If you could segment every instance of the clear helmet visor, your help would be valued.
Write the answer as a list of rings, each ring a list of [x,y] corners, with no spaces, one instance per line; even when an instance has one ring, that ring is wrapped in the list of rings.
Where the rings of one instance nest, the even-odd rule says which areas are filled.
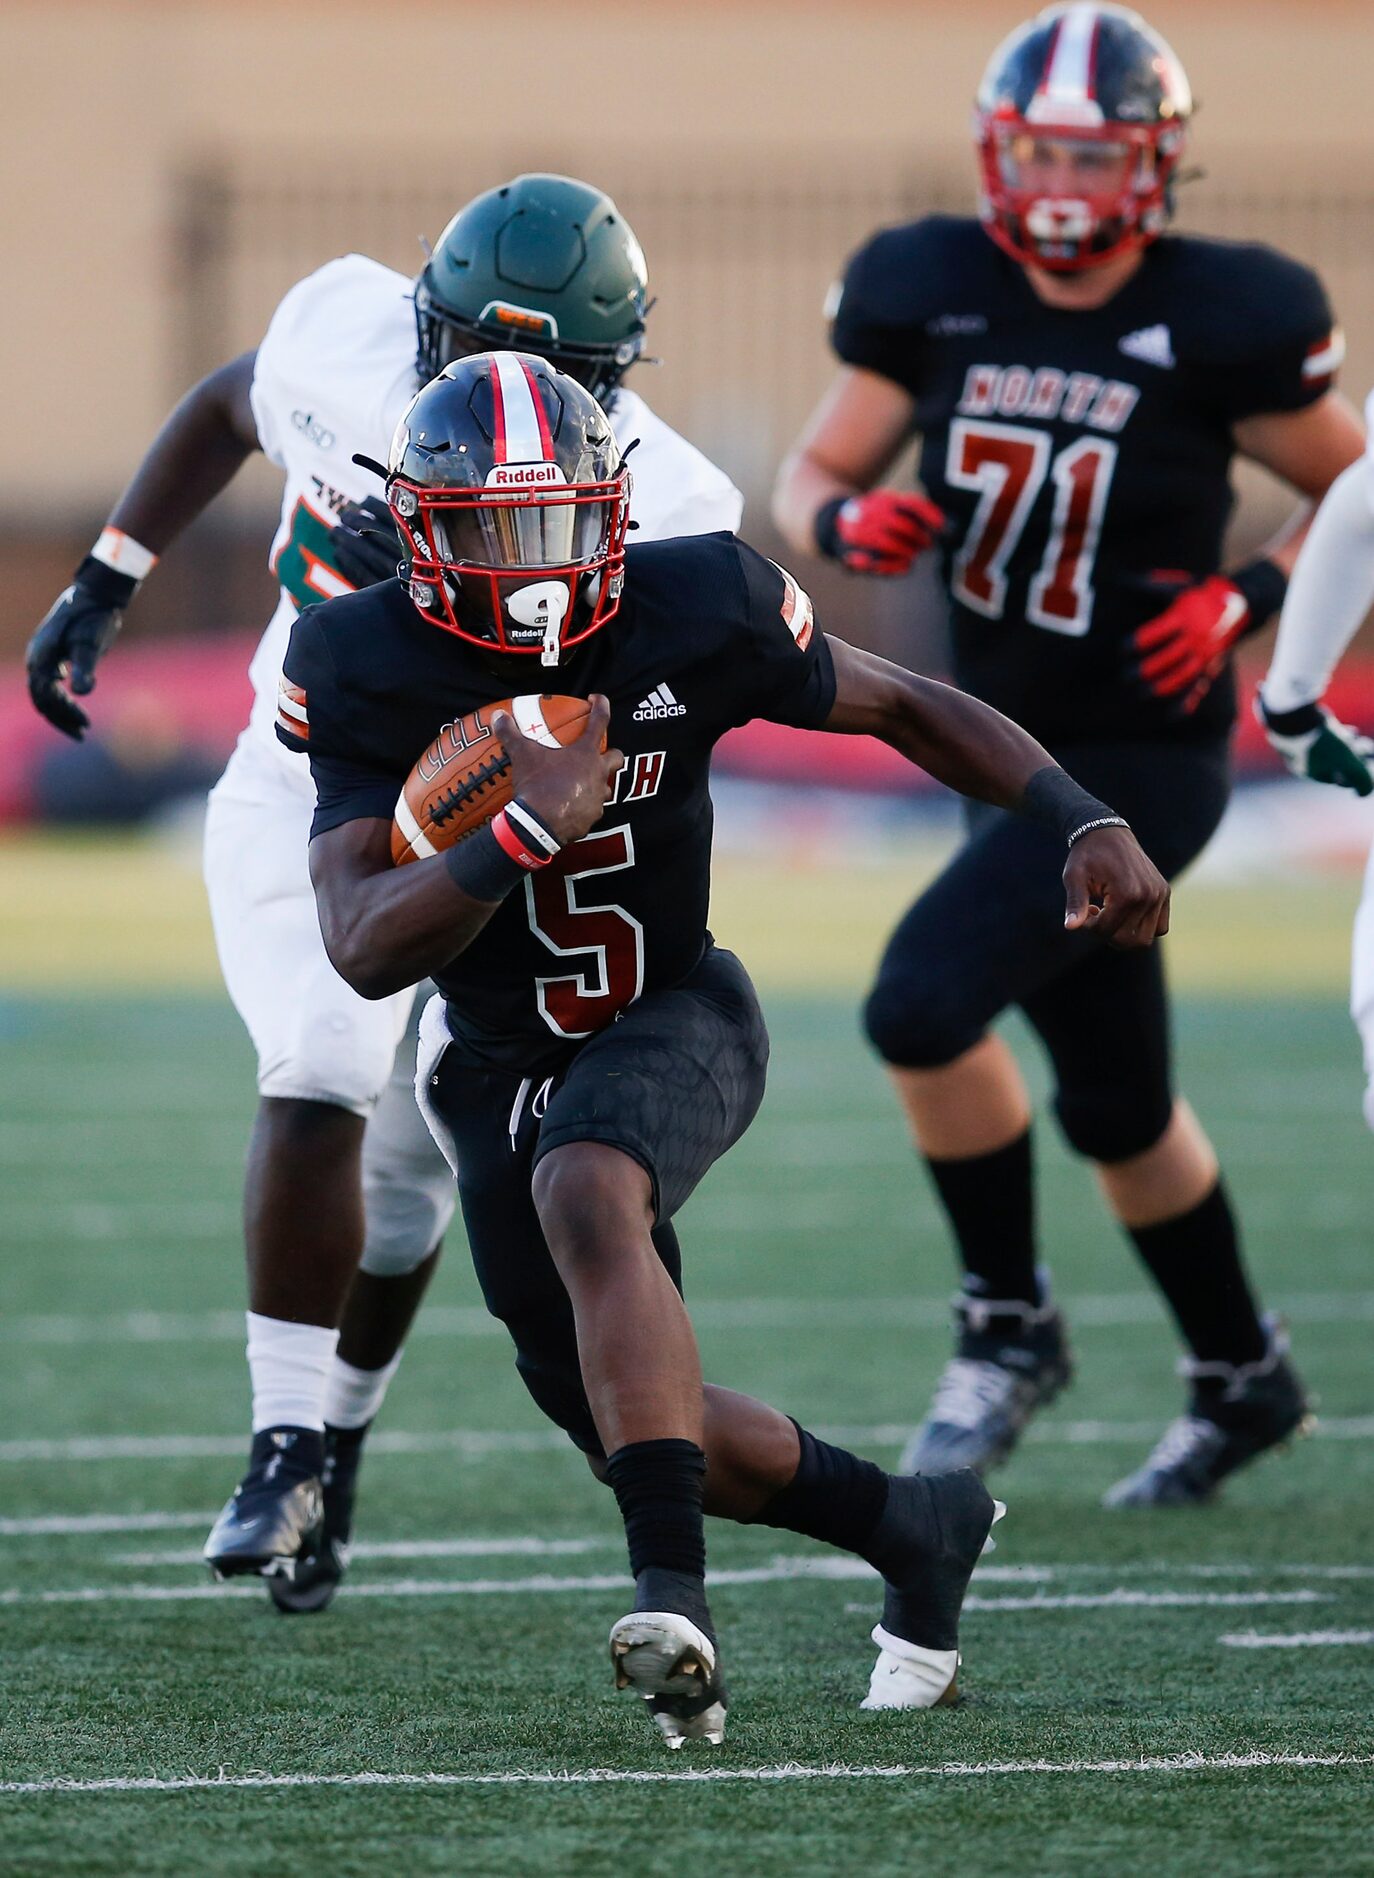
[[[1080,200],[1095,202],[1118,197],[1136,181],[1143,153],[1128,142],[1114,139],[1076,137],[1023,129],[998,135],[995,145],[995,159],[1003,187],[1018,195],[1065,201]]]

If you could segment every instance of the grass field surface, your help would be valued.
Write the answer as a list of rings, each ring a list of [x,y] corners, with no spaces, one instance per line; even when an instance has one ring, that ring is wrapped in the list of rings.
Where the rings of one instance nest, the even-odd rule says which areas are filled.
[[[221,995],[197,989],[204,927],[162,866],[122,872],[140,918],[122,916],[116,850],[91,851],[84,879],[72,851],[26,855],[24,918],[68,900],[70,926],[9,947],[1,972],[0,1180],[5,1251],[0,1356],[0,1871],[19,1873],[581,1873],[708,1868],[733,1873],[1374,1873],[1374,1284],[1358,1055],[1342,1006],[1345,888],[1291,923],[1287,992],[1264,945],[1286,929],[1287,897],[1246,889],[1195,948],[1178,1023],[1183,1082],[1220,1144],[1268,1300],[1288,1313],[1298,1360],[1322,1400],[1318,1437],[1240,1477],[1216,1508],[1183,1514],[1106,1514],[1097,1503],[1180,1405],[1172,1335],[1084,1175],[1042,1126],[1038,1146],[1045,1239],[1075,1336],[1080,1377],[995,1483],[1011,1508],[969,1599],[962,1707],[928,1715],[861,1715],[878,1584],[842,1557],[775,1532],[709,1526],[714,1602],[734,1696],[726,1747],[669,1757],[610,1679],[604,1635],[624,1607],[628,1573],[613,1503],[523,1394],[499,1329],[484,1317],[456,1233],[366,1462],[358,1559],[346,1591],[324,1618],[281,1620],[260,1593],[212,1587],[194,1560],[212,1514],[240,1472],[246,1415],[237,1189],[253,1094],[249,1048]],[[681,1218],[689,1293],[711,1377],[758,1393],[891,1465],[947,1349],[948,1248],[880,1077],[857,1038],[853,995],[876,920],[739,867],[723,874],[717,923],[758,969],[776,1046],[768,1100],[751,1134],[708,1178]],[[110,961],[134,985],[141,924],[143,989],[99,995]],[[813,942],[807,973],[788,964],[800,935]],[[13,847],[0,856],[0,886],[21,876]],[[765,943],[769,909],[793,944]]]

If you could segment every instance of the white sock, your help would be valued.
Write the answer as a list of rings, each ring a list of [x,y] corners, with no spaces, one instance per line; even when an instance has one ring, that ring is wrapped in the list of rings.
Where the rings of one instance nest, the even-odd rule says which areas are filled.
[[[330,1365],[324,1399],[324,1420],[331,1428],[358,1429],[372,1420],[380,1409],[391,1381],[399,1367],[402,1353],[398,1352],[388,1363],[379,1369],[369,1370],[356,1367],[335,1354]]]
[[[323,1404],[329,1369],[339,1337],[336,1329],[269,1318],[249,1311],[247,1315],[247,1354],[252,1386],[252,1427],[254,1433],[270,1427],[289,1426],[322,1431],[324,1425]]]

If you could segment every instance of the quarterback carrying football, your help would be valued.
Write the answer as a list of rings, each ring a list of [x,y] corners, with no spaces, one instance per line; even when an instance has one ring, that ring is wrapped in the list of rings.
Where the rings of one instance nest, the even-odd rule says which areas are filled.
[[[245,1189],[253,1443],[248,1475],[211,1535],[205,1557],[220,1576],[262,1570],[281,1609],[318,1610],[329,1600],[345,1566],[358,1461],[453,1210],[452,1181],[416,1110],[413,1093],[415,991],[402,986],[381,1003],[361,999],[333,970],[322,947],[306,861],[314,791],[306,761],[276,742],[279,669],[299,608],[394,576],[401,550],[372,476],[352,458],[384,450],[408,399],[450,359],[487,348],[533,344],[603,399],[622,444],[636,443],[633,528],[645,540],[737,527],[743,501],[728,479],[620,382],[643,348],[648,293],[641,247],[612,200],[566,176],[524,175],[473,200],[451,221],[415,282],[356,253],[328,263],[285,295],[257,349],[218,370],[192,391],[167,422],[89,555],[30,643],[29,672],[33,702],[59,729],[79,738],[89,722],[71,694],[85,694],[135,592],[161,552],[260,448],[284,473],[286,485],[270,562],[281,596],[250,668],[256,698],[249,723],[209,804],[204,867],[226,986],[257,1048],[259,1101]]]
[[[752,718],[879,737],[950,784],[1029,819],[1060,849],[1067,902],[1049,916],[1139,951],[1167,926],[1168,888],[1118,814],[1075,784],[1028,735],[989,707],[824,636],[798,583],[729,533],[624,547],[631,483],[612,428],[588,391],[539,357],[503,352],[456,361],[415,397],[392,442],[385,491],[408,552],[401,578],[301,613],[284,661],[278,736],[309,759],[318,793],[309,856],[324,942],[335,967],[362,997],[383,1001],[427,976],[439,987],[421,1022],[416,1093],[455,1173],[476,1272],[490,1311],[508,1326],[525,1386],[614,1490],[625,1525],[636,1599],[609,1637],[618,1684],[641,1695],[667,1744],[722,1739],[727,1695],[705,1587],[704,1511],[799,1532],[864,1556],[886,1580],[867,1707],[924,1709],[952,1696],[963,1591],[998,1510],[973,1471],[893,1479],[758,1402],[705,1385],[683,1298],[673,1217],[711,1164],[745,1131],[762,1100],[768,1039],[745,969],[706,930],[711,848],[710,754],[723,732]],[[506,784],[494,816],[470,808],[497,778]],[[676,712],[643,708],[671,693]],[[994,890],[981,917],[1001,920]]]
[[[935,216],[879,233],[851,259],[834,304],[833,344],[843,367],[780,474],[774,512],[790,542],[867,575],[896,575],[937,546],[949,595],[957,682],[1026,725],[1074,775],[1117,805],[1165,876],[1173,877],[1203,850],[1228,800],[1232,646],[1278,612],[1305,518],[1243,566],[1223,572],[1221,539],[1234,502],[1228,475],[1237,451],[1261,463],[1306,497],[1318,498],[1362,449],[1357,418],[1329,388],[1342,351],[1322,287],[1312,272],[1270,249],[1167,233],[1192,102],[1177,57],[1137,14],[1109,4],[1051,7],[995,51],[976,97],[979,215]],[[980,806],[969,815],[969,839],[892,935],[866,1010],[868,1034],[888,1067],[963,1259],[955,1354],[903,1462],[911,1470],[998,1463],[1072,1374],[1065,1328],[1036,1259],[1029,1099],[1009,1049],[989,1028],[1010,1005],[1022,1008],[1051,1059],[1056,1117],[1071,1147],[1094,1163],[1104,1196],[1169,1304],[1189,1351],[1190,1403],[1142,1467],[1107,1495],[1114,1506],[1205,1500],[1227,1475],[1301,1426],[1308,1406],[1280,1329],[1255,1304],[1213,1148],[1171,1080],[1168,1005],[1159,951],[1112,951],[1047,919],[1058,889],[1057,849],[1039,828]],[[921,493],[876,487],[914,430],[921,435]]]

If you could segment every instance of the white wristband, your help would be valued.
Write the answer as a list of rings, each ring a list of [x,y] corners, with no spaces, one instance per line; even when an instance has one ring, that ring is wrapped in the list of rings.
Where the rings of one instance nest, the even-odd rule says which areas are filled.
[[[91,552],[91,556],[118,572],[141,582],[156,564],[158,556],[119,529],[105,526]]]

